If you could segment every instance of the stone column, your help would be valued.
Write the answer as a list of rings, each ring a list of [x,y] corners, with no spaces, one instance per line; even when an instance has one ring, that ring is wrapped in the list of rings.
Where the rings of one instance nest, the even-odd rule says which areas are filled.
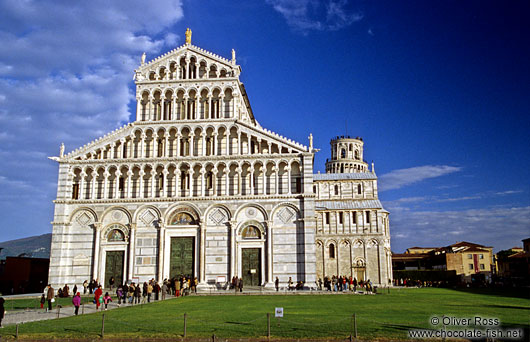
[[[212,111],[212,96],[208,96],[207,100],[208,106],[208,118],[210,119],[214,119]]]
[[[179,157],[180,155],[180,148],[181,140],[182,136],[179,134],[177,134],[175,139],[176,151],[176,156]]]
[[[194,141],[195,135],[192,131],[189,135],[189,139],[190,139],[189,143],[189,147],[188,154],[190,156],[194,156]]]
[[[288,175],[287,188],[288,192],[287,192],[290,196],[291,192],[291,167],[289,166],[285,169],[287,169]]]
[[[218,155],[217,150],[217,146],[218,142],[217,141],[218,137],[218,133],[216,132],[213,133],[212,148],[212,155]]]
[[[145,198],[145,191],[144,193],[145,182],[144,177],[146,173],[145,172],[142,168],[139,173],[139,194],[138,198]]]
[[[156,186],[156,172],[153,168],[150,174],[151,174],[151,194],[150,198],[155,198],[156,189],[155,184]]]
[[[163,155],[165,158],[169,157],[169,134],[167,131],[164,136],[164,155]]]
[[[253,167],[250,167],[249,170],[249,175],[250,193],[252,195],[254,195],[254,171],[255,171]]]
[[[225,196],[229,196],[229,175],[230,171],[227,166],[225,169],[225,179],[226,177],[225,186]]]
[[[224,93],[221,93],[220,96],[219,101],[219,105],[218,118],[224,118]]]
[[[274,288],[273,271],[273,257],[272,238],[273,240],[272,231],[272,227],[273,221],[271,220],[272,221],[267,221],[266,233],[267,245],[267,281],[265,285],[265,288]]]
[[[204,284],[205,282],[205,257],[206,235],[206,222],[201,222],[200,229],[200,243],[199,268],[200,272],[199,273],[199,282]]]
[[[134,270],[135,242],[136,228],[136,224],[131,224],[130,226],[129,241],[129,251],[128,249],[129,255],[128,272],[127,276],[129,276],[124,281],[128,280],[128,279],[132,279],[134,274]]]
[[[146,135],[145,133],[141,133],[140,137],[139,146],[139,158],[144,158],[145,154],[145,143]]]
[[[217,178],[218,170],[214,168],[212,171],[212,194],[213,196],[217,196]]]
[[[242,190],[241,183],[242,185],[241,178],[242,168],[239,166],[235,169],[237,176],[237,190],[236,195],[242,195]]]
[[[132,198],[132,178],[133,174],[132,170],[129,169],[127,173],[127,188],[126,197],[128,198]]]
[[[263,175],[262,176],[262,184],[263,182],[262,189],[262,194],[265,195],[266,195],[266,165],[263,165],[262,170]]]
[[[96,179],[97,173],[94,171],[92,171],[90,175],[91,175],[92,179],[91,180],[90,197],[90,199],[95,199],[95,191]]]
[[[106,169],[103,175],[104,177],[104,184],[103,182],[104,187],[102,197],[102,199],[106,199],[109,198],[108,191],[108,185],[110,174]]]
[[[94,279],[98,279],[99,277],[99,266],[100,244],[100,233],[101,223],[94,223],[94,231],[95,229],[94,240],[93,258],[92,277]]]
[[[166,169],[164,169],[162,173],[163,180],[162,181],[162,187],[161,196],[162,198],[166,198],[167,197],[167,193],[168,177],[169,171]]]
[[[204,168],[201,168],[200,173],[199,171],[199,175],[201,182],[200,187],[200,196],[203,197],[204,197],[205,193],[205,172]]]
[[[230,279],[237,275],[237,268],[236,270],[237,261],[236,234],[237,221],[231,221],[229,222],[230,228]]]
[[[123,138],[118,141],[120,141],[119,154],[117,157],[117,159],[125,158],[124,157],[125,141],[126,141],[125,138]]]
[[[252,154],[251,147],[251,135],[249,134],[247,134],[247,154]]]
[[[203,133],[200,134],[201,148],[201,156],[206,156],[206,135]]]
[[[159,234],[158,255],[158,272],[157,276],[158,282],[164,281],[163,280],[164,261],[165,234],[166,228],[161,218],[159,221],[160,228],[159,229]]]
[[[194,105],[194,118],[192,118],[196,120],[199,119],[199,104],[200,100],[198,95],[197,93],[195,98]]]
[[[115,194],[114,198],[117,199],[118,199],[120,194],[119,187],[119,181],[121,176],[121,172],[118,170],[117,170],[115,175],[115,189],[114,187]]]
[[[230,143],[231,145],[230,136],[230,132],[228,129],[225,131],[226,137],[226,144],[225,148],[226,150],[226,154],[227,156],[230,155]]]
[[[238,135],[237,144],[238,142],[237,154],[240,155],[242,154],[241,137],[241,131],[238,131]]]
[[[278,195],[279,193],[279,167],[280,166],[276,165],[273,170],[274,170],[275,176],[275,194]]]

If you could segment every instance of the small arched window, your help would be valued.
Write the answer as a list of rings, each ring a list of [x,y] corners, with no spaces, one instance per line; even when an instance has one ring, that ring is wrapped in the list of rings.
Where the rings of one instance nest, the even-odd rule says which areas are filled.
[[[346,149],[342,148],[341,151],[341,158],[344,158],[342,159],[346,158]]]
[[[361,184],[358,184],[357,190],[358,194],[362,194],[362,188]]]
[[[331,259],[335,258],[335,246],[333,243],[329,245],[329,258]]]
[[[339,186],[337,185],[335,185],[334,190],[335,195],[339,195]]]
[[[359,152],[359,150],[356,150],[355,153],[355,159],[358,160],[360,159]]]

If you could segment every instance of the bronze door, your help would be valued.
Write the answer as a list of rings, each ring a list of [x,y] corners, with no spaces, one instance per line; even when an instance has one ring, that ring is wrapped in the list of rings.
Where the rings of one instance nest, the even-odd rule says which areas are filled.
[[[106,251],[105,278],[105,282],[104,287],[109,286],[109,281],[113,276],[115,281],[113,286],[116,286],[123,283],[123,275],[124,255],[124,251]]]
[[[192,277],[194,276],[194,237],[177,237],[171,238],[170,261],[170,278],[179,277],[181,276]]]
[[[261,252],[260,248],[242,248],[242,277],[244,286],[261,286]]]

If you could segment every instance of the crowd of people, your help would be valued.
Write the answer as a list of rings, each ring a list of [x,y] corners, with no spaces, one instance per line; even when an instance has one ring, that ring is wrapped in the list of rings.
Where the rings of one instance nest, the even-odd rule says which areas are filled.
[[[317,282],[318,289],[321,291],[344,292],[356,292],[360,291],[364,293],[375,293],[376,289],[372,286],[372,282],[368,279],[367,281],[363,280],[357,281],[356,277],[338,276],[334,275],[330,278],[326,276],[323,281],[320,277]]]

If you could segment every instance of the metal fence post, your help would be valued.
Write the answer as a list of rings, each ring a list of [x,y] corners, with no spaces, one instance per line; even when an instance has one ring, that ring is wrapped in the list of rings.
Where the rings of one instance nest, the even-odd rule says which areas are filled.
[[[184,313],[184,330],[183,337],[186,338],[187,332],[187,315],[188,314]]]
[[[60,315],[60,311],[61,307],[59,304],[57,307],[57,317],[58,319]]]
[[[356,340],[357,338],[357,326],[356,317],[356,313],[354,313],[354,336]]]
[[[269,340],[271,335],[270,320],[270,313],[267,313],[267,337]]]
[[[102,339],[104,336],[104,328],[105,318],[105,314],[103,314],[102,317],[102,321],[101,334]]]
[[[19,333],[19,324],[16,324],[16,335],[15,337],[18,341]]]

